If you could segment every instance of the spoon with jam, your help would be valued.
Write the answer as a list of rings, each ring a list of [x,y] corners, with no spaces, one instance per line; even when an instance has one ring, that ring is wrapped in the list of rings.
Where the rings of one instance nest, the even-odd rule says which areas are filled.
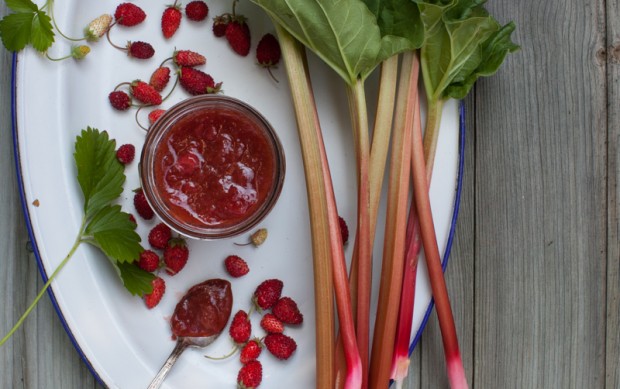
[[[203,348],[211,344],[225,328],[231,313],[233,299],[230,282],[222,279],[210,279],[191,287],[181,300],[177,304],[171,319],[171,328],[173,335],[177,342],[172,352],[147,389],[155,389],[159,387],[178,358],[185,349],[189,347]]]

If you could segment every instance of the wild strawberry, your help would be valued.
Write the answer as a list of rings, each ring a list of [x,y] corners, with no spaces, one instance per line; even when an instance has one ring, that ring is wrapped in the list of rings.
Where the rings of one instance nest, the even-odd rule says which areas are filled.
[[[157,253],[147,249],[142,252],[137,263],[138,267],[148,272],[153,272],[159,268],[160,263],[160,259]]]
[[[231,20],[231,15],[229,14],[225,14],[218,16],[213,19],[212,31],[216,37],[221,37],[225,36],[226,32],[226,29]]]
[[[263,317],[260,322],[260,326],[268,333],[282,333],[284,330],[284,325],[276,316],[271,313],[266,313]]]
[[[116,156],[119,161],[120,162],[124,165],[131,163],[134,159],[135,155],[135,146],[131,144],[124,144],[119,147],[116,153]]]
[[[249,271],[249,267],[245,260],[238,256],[234,255],[230,255],[224,260],[225,267],[230,276],[237,278],[246,275]]]
[[[182,17],[182,14],[180,10],[180,6],[176,5],[176,0],[173,5],[167,7],[164,11],[162,15],[161,24],[161,28],[164,36],[167,40],[172,37],[178,29],[180,25]]]
[[[259,42],[257,46],[256,53],[256,57],[257,61],[261,66],[269,68],[274,66],[278,64],[281,58],[281,51],[280,46],[278,41],[274,35],[268,33],[263,36]]]
[[[246,343],[243,347],[240,352],[240,361],[242,364],[246,364],[251,361],[258,359],[262,351],[262,342],[258,339],[252,339]]]
[[[133,58],[140,59],[148,59],[154,56],[155,51],[153,47],[148,43],[140,41],[134,42],[128,42],[126,47],[128,56]]]
[[[255,291],[252,299],[254,303],[258,308],[263,309],[268,309],[272,307],[280,298],[283,287],[283,282],[278,279],[269,279],[264,281],[257,287]]]
[[[131,105],[131,98],[126,92],[122,91],[114,91],[109,94],[108,98],[113,108],[117,110],[123,111],[128,109]]]
[[[175,275],[176,274],[183,269],[187,262],[189,257],[189,250],[185,242],[182,238],[174,238],[169,240],[163,254],[164,258],[164,262],[166,265],[166,272],[171,275]]]
[[[221,88],[221,83],[216,84],[211,76],[197,69],[189,67],[182,67],[180,71],[180,77],[179,81],[181,86],[189,93],[192,95],[197,95],[217,93]]]
[[[294,325],[303,323],[303,316],[299,310],[297,305],[295,301],[289,297],[281,297],[277,302],[272,308],[272,313],[281,321],[286,324],[292,324]]]
[[[111,15],[107,14],[103,14],[90,22],[84,31],[85,36],[87,41],[91,42],[95,42],[105,34],[109,29],[113,19]]]
[[[277,358],[283,360],[287,359],[296,351],[297,345],[294,339],[286,335],[278,333],[269,334],[264,338],[264,343],[268,350]]]
[[[163,223],[159,223],[154,227],[151,230],[148,235],[149,244],[153,247],[157,249],[165,249],[167,245],[169,240],[171,239],[172,233],[171,229],[167,225]]]
[[[170,79],[170,75],[171,69],[165,66],[157,68],[152,74],[150,78],[149,83],[156,91],[161,92],[167,85]]]
[[[227,25],[225,33],[226,38],[231,48],[238,54],[242,56],[247,56],[250,50],[251,42],[251,37],[249,28],[243,17],[237,17]]]
[[[147,105],[158,105],[162,103],[162,98],[160,94],[150,85],[140,80],[136,80],[132,82],[130,88],[132,96],[137,100]]]
[[[164,109],[155,109],[148,114],[148,119],[150,124],[152,125],[165,111]]]
[[[137,222],[135,218],[132,214],[129,214],[129,219],[132,223],[137,225]]]
[[[261,228],[251,234],[250,239],[250,241],[246,243],[234,243],[239,246],[244,246],[252,244],[256,247],[257,247],[263,244],[266,240],[268,236],[268,230],[265,228]]]
[[[153,289],[151,293],[144,295],[144,300],[147,308],[151,309],[157,305],[161,300],[165,292],[166,287],[165,282],[162,278],[156,277],[152,282]]]
[[[129,27],[134,26],[140,23],[145,20],[146,14],[141,8],[134,4],[130,3],[122,3],[116,7],[114,16],[118,24],[124,26]]]
[[[258,387],[262,381],[262,366],[260,362],[256,360],[249,362],[242,366],[238,374],[237,380],[238,388],[246,389],[250,389]]]
[[[229,334],[235,343],[244,344],[249,340],[251,333],[251,323],[249,319],[248,315],[244,310],[239,310],[234,316],[232,320],[231,324],[229,328]]]
[[[135,193],[133,201],[134,202],[134,206],[138,214],[139,215],[146,220],[153,219],[154,213],[152,209],[147,201],[142,189],[140,188],[136,190],[135,189]]]
[[[173,56],[173,60],[176,65],[180,67],[186,66],[187,67],[192,67],[206,64],[206,58],[202,55],[198,53],[188,50],[179,50],[174,52]]]
[[[349,236],[349,232],[348,227],[345,220],[341,217],[339,215],[339,225],[343,244],[347,244]]]
[[[203,21],[207,17],[209,9],[207,5],[204,1],[199,0],[195,0],[188,3],[185,7],[185,13],[188,19],[195,21]]]

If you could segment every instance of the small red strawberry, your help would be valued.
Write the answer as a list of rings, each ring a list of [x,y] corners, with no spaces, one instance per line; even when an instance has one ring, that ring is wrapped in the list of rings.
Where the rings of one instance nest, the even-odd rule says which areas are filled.
[[[205,56],[193,51],[187,50],[179,50],[174,52],[173,56],[173,60],[176,65],[180,67],[192,67],[206,64],[206,60]]]
[[[180,25],[182,17],[182,14],[180,10],[180,6],[177,5],[177,1],[172,5],[168,6],[164,11],[162,15],[161,24],[161,28],[164,36],[167,40],[172,37],[178,29]]]
[[[126,47],[128,56],[133,58],[140,59],[148,59],[154,56],[155,51],[153,47],[148,43],[140,41],[134,42],[128,42]]]
[[[136,80],[132,82],[130,87],[132,96],[137,100],[147,105],[158,105],[162,103],[162,98],[158,91],[157,91],[150,85],[140,80]]]
[[[251,43],[251,37],[249,27],[244,18],[242,17],[236,16],[234,20],[229,23],[226,28],[225,35],[230,47],[238,54],[242,56],[246,56],[249,54]]]
[[[251,323],[249,319],[248,315],[244,310],[239,310],[234,316],[231,323],[229,330],[229,334],[235,343],[242,344],[247,342],[251,335]]]
[[[155,121],[161,117],[165,111],[164,109],[155,109],[148,114],[148,119],[150,124],[152,125]]]
[[[122,91],[114,91],[109,94],[108,98],[111,104],[114,109],[122,111],[127,110],[131,105],[131,98],[126,92]]]
[[[161,300],[165,292],[166,287],[165,282],[162,278],[156,277],[152,282],[153,289],[151,293],[144,295],[144,300],[147,308],[151,309],[157,305]]]
[[[339,225],[343,244],[347,244],[349,236],[349,232],[348,227],[345,220],[341,217],[339,215]]]
[[[159,268],[160,263],[160,259],[157,253],[147,249],[142,252],[137,263],[138,267],[148,272],[153,272]]]
[[[185,7],[185,13],[188,19],[194,21],[203,21],[207,17],[209,9],[207,5],[204,1],[199,0],[195,0],[188,3]]]
[[[278,279],[269,279],[262,282],[256,289],[252,298],[254,303],[258,308],[263,309],[268,309],[272,307],[280,298],[283,287],[283,282]]]
[[[169,240],[163,254],[166,267],[166,272],[170,275],[174,275],[183,269],[187,262],[189,257],[189,250],[187,246],[185,241],[181,238],[174,238]]]
[[[269,334],[264,338],[264,343],[268,350],[277,358],[283,360],[287,359],[296,351],[297,345],[294,339],[286,335],[278,333]]]
[[[192,95],[199,95],[217,93],[220,91],[222,82],[216,84],[211,76],[197,69],[189,67],[182,67],[180,71],[180,76],[179,80],[180,84],[186,91]]]
[[[165,249],[167,245],[169,240],[171,239],[172,233],[171,229],[167,225],[163,223],[159,223],[154,227],[151,230],[148,235],[148,239],[149,243],[153,248],[160,249]]]
[[[120,146],[116,153],[116,156],[119,161],[120,162],[124,165],[131,163],[134,159],[135,155],[135,149],[134,145],[130,144],[125,144]]]
[[[225,14],[218,16],[213,19],[212,31],[216,37],[221,37],[225,36],[226,32],[226,29],[231,20],[231,15],[229,14]]]
[[[246,364],[242,366],[238,374],[237,380],[238,388],[245,389],[252,389],[258,387],[262,381],[262,366],[259,361],[255,360],[256,361],[251,361]]]
[[[275,36],[269,33],[263,36],[259,42],[257,46],[256,53],[256,57],[257,61],[261,66],[266,67],[272,67],[278,64],[281,58],[281,51],[279,43]]]
[[[284,325],[276,316],[271,313],[266,313],[263,317],[260,322],[261,327],[268,333],[282,333],[284,330]]]
[[[224,260],[225,267],[230,276],[236,278],[241,277],[245,275],[249,272],[249,268],[247,262],[240,257],[235,255],[230,255]]]
[[[167,85],[170,79],[170,73],[171,71],[169,67],[163,66],[157,68],[152,74],[150,78],[149,83],[156,91],[161,92]]]
[[[129,220],[133,223],[137,225],[137,222],[135,218],[132,214],[129,214]]]
[[[300,311],[295,301],[289,297],[281,297],[278,301],[272,308],[272,313],[281,321],[286,324],[292,324],[294,325],[303,323],[303,316]]]
[[[134,202],[134,206],[137,212],[143,219],[148,220],[153,219],[154,213],[152,209],[147,201],[142,189],[143,188],[139,188],[134,191],[135,193],[133,201]]]
[[[240,352],[240,361],[242,364],[246,364],[251,361],[258,359],[262,351],[262,342],[258,339],[252,339],[246,343],[243,347]]]
[[[141,8],[136,5],[132,3],[122,3],[116,7],[114,16],[117,24],[128,27],[134,26],[140,23],[145,20],[146,14]]]

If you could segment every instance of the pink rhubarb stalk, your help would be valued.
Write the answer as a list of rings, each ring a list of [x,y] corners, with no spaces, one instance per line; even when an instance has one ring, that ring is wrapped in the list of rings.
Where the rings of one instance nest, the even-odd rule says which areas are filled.
[[[419,217],[422,243],[424,248],[432,292],[435,302],[443,343],[449,381],[452,389],[463,389],[468,387],[460,353],[455,325],[441,263],[436,237],[428,190],[429,189],[421,127],[414,127],[413,136],[413,146],[412,159],[414,195],[416,209]]]

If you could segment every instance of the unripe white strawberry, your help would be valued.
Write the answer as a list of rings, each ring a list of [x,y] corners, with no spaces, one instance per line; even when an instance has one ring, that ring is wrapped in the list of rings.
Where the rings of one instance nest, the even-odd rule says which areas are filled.
[[[87,41],[94,42],[103,36],[108,30],[113,19],[111,15],[107,14],[103,14],[95,19],[89,23],[84,32],[86,37]]]

